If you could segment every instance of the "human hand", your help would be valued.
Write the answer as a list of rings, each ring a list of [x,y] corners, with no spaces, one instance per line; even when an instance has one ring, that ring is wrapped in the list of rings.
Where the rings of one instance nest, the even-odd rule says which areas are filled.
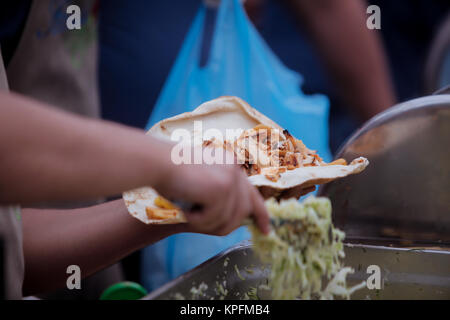
[[[293,188],[285,190],[278,190],[273,188],[267,187],[261,187],[260,186],[259,191],[265,200],[266,199],[273,197],[277,199],[277,200],[281,199],[285,199],[294,198],[299,199],[300,197],[305,195],[311,192],[315,191],[316,187],[314,186],[302,187],[304,186],[298,186]]]
[[[189,225],[189,231],[218,235],[225,235],[239,227],[245,218],[252,216],[260,230],[265,233],[269,233],[269,217],[264,204],[264,200],[255,187],[249,183],[245,174],[237,165],[193,165],[184,164],[173,167],[167,179],[155,187],[163,196],[173,200],[180,200],[194,204],[202,208],[193,212],[185,212]]]

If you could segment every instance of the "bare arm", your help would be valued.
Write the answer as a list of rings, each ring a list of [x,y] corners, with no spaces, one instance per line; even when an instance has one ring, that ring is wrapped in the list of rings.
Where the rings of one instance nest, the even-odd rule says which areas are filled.
[[[143,131],[104,121],[93,120],[68,114],[26,98],[0,91],[0,204],[31,204],[39,202],[64,201],[93,198],[118,194],[130,189],[143,186],[151,186],[167,197],[198,204],[203,207],[202,212],[187,217],[190,223],[196,226],[199,231],[226,234],[239,226],[242,219],[252,213],[262,231],[268,232],[268,218],[262,198],[237,166],[203,165],[175,165],[171,159],[172,145],[147,135]]]
[[[188,232],[189,225],[185,224],[150,226],[143,224],[129,215],[122,199],[88,208],[69,210],[49,210],[23,209],[23,218],[25,269],[25,278],[23,286],[23,291],[25,295],[40,293],[53,289],[63,287],[68,276],[66,272],[67,267],[74,264],[80,267],[83,278],[118,261],[132,252],[177,232]]]
[[[344,100],[363,121],[391,106],[395,103],[395,97],[389,73],[380,38],[376,31],[367,29],[366,24],[365,1],[357,0],[338,1],[334,0],[286,0],[292,5],[297,16],[308,30],[309,34],[328,70],[339,93]]]
[[[203,209],[195,213],[186,213],[189,224],[180,226],[146,226],[129,217],[121,200],[91,208],[63,211],[23,209],[24,249],[26,264],[25,292],[29,294],[62,285],[66,275],[65,270],[69,264],[76,264],[80,266],[84,275],[88,275],[120,259],[134,250],[181,230],[224,235],[238,227],[244,218],[253,215],[259,227],[266,233],[269,229],[269,220],[262,198],[237,166],[199,165],[176,165],[170,160],[171,145],[145,135],[143,131],[102,121],[95,121],[57,111],[35,101],[0,91],[0,204],[27,204],[44,201],[84,199],[121,193],[125,190],[150,184],[163,195],[201,205]]]
[[[101,196],[118,194],[124,190],[145,185],[158,186],[162,180],[167,181],[168,177],[174,170],[174,166],[170,160],[170,145],[144,135],[143,131],[103,121],[98,121],[71,115],[34,101],[17,95],[0,92],[0,204],[8,204],[15,203],[26,204],[44,201],[71,200],[94,198]]]

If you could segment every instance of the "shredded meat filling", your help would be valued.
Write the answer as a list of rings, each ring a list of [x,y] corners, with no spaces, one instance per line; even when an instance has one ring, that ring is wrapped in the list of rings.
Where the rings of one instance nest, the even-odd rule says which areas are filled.
[[[281,177],[281,173],[301,167],[335,165],[347,165],[345,159],[340,159],[328,164],[324,162],[322,158],[317,155],[316,151],[308,149],[301,140],[294,138],[287,129],[280,132],[280,130],[263,125],[259,125],[255,127],[244,131],[239,138],[234,141],[224,141],[223,146],[226,150],[234,152],[239,162],[248,176],[259,174],[264,174],[267,179],[276,182]],[[207,146],[211,145],[211,141],[205,141],[202,146]]]

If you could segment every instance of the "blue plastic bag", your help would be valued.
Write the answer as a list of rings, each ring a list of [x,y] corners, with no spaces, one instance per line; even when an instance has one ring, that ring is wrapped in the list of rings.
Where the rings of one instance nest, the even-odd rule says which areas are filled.
[[[158,99],[147,126],[149,128],[155,123],[165,118],[194,109],[203,102],[225,95],[233,95],[241,98],[299,138],[310,148],[318,151],[325,161],[331,160],[331,156],[328,145],[328,117],[329,101],[324,95],[304,95],[300,88],[303,80],[299,74],[286,68],[269,48],[250,22],[239,0],[222,0],[218,12],[208,60],[205,66],[200,66],[203,32],[205,22],[206,8],[201,6],[189,31],[178,57]],[[148,289],[153,290],[173,278],[189,270],[214,255],[238,242],[250,238],[246,228],[241,228],[226,237],[217,237],[194,234],[180,234],[169,237],[144,250],[142,260],[143,266],[142,281]]]

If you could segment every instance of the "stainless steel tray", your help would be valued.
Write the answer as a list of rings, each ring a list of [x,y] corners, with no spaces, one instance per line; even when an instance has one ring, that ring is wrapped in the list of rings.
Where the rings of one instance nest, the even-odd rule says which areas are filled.
[[[433,244],[450,246],[450,93],[414,99],[395,106],[379,114],[370,120],[351,136],[338,153],[337,158],[353,159],[358,156],[369,158],[370,164],[365,171],[359,174],[336,180],[321,186],[319,194],[330,198],[333,206],[333,219],[335,226],[345,231],[348,240],[355,239],[360,243],[373,244],[418,245]]]
[[[353,295],[351,299],[450,299],[450,252],[446,251],[396,248],[374,246],[346,244],[345,250],[346,256],[344,260],[345,265],[353,267],[356,272],[348,276],[348,284],[352,285],[367,279],[371,275],[366,273],[368,265],[376,265],[380,267],[382,283],[380,290],[363,288]],[[224,285],[228,292],[225,299],[240,299],[252,288],[266,283],[269,270],[268,266],[263,266],[253,254],[250,242],[245,241],[217,255],[196,268],[184,274],[148,295],[143,299],[175,299],[177,293],[188,299],[192,298],[190,291],[193,286],[199,286],[202,282],[208,285],[206,292],[206,298],[217,298],[216,291],[216,281]],[[270,299],[270,295],[261,290],[259,299]],[[235,269],[237,267],[240,274],[245,280],[241,279]]]

